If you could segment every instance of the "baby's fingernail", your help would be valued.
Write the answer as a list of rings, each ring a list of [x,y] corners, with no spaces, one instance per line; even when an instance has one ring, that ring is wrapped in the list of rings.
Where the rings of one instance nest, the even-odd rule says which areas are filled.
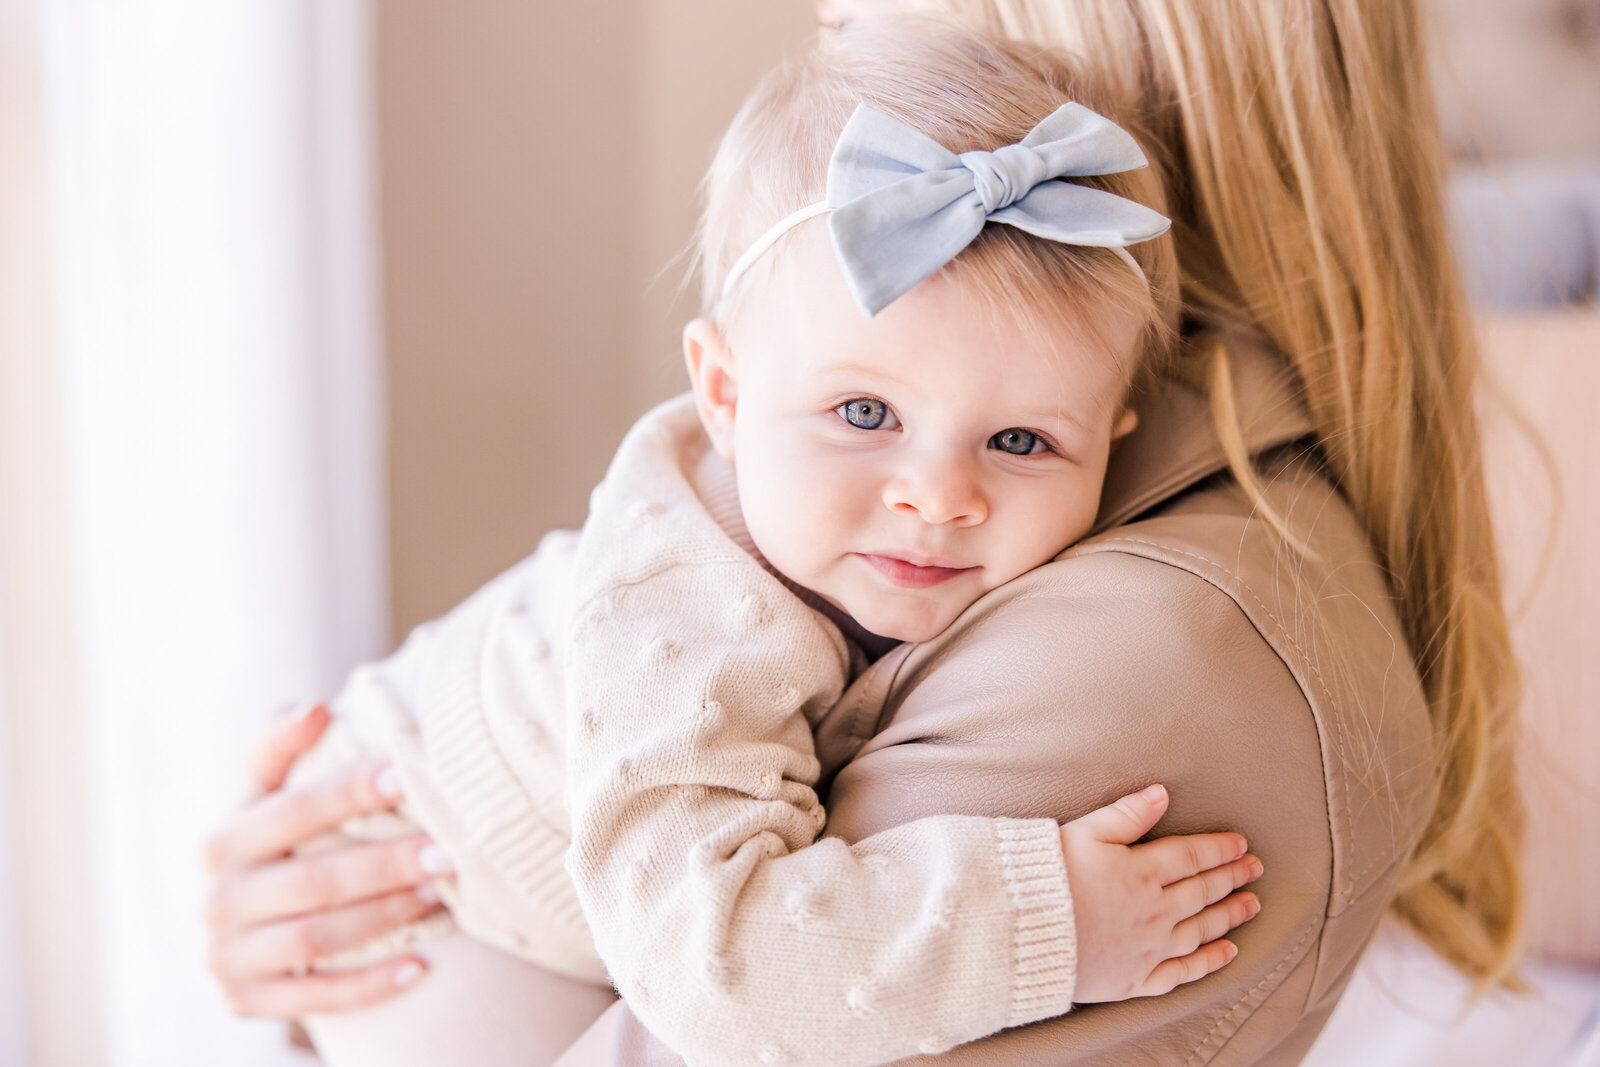
[[[403,787],[397,770],[390,764],[377,773],[374,779],[374,786],[378,793],[383,797],[390,800],[400,800],[404,797]]]
[[[1252,898],[1248,904],[1249,917],[1253,918],[1261,912],[1261,904],[1258,898]]]
[[[1167,793],[1164,786],[1157,784],[1148,787],[1142,791],[1141,796],[1146,800],[1152,803],[1159,803]]]
[[[1251,861],[1248,868],[1252,879],[1260,877],[1264,871],[1264,864],[1257,858]]]
[[[395,985],[403,988],[413,985],[423,976],[424,970],[420,964],[414,961],[408,961],[393,972],[393,980]]]
[[[1237,957],[1239,951],[1237,945],[1228,941],[1226,951],[1227,961],[1230,962]]]
[[[441,892],[435,883],[429,882],[420,885],[415,888],[414,893],[418,900],[427,905],[431,906],[441,903]]]
[[[444,850],[436,844],[430,843],[421,848],[417,857],[420,868],[425,872],[431,875],[444,875],[454,872],[455,868],[451,860]]]

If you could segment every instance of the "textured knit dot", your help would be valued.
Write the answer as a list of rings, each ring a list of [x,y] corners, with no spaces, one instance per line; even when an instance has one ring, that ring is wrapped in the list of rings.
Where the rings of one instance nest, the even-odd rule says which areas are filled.
[[[758,1059],[761,1064],[779,1064],[786,1061],[781,1049],[775,1046],[764,1046],[758,1053]]]
[[[682,651],[681,645],[666,638],[656,638],[645,647],[645,661],[653,665],[665,665],[676,659]]]
[[[618,760],[615,766],[614,773],[614,779],[619,783],[625,783],[629,781],[633,774],[633,764],[631,760],[625,757]]]
[[[774,706],[780,710],[792,710],[798,707],[801,701],[800,689],[791,684],[784,684],[779,690]]]
[[[629,518],[636,523],[644,523],[665,513],[667,509],[665,505],[658,502],[635,501],[628,509]]]
[[[703,978],[710,987],[717,992],[726,993],[730,989],[731,983],[730,968],[727,961],[718,956],[712,955],[703,960],[701,970]]]
[[[932,1034],[923,1038],[919,1043],[918,1048],[919,1052],[926,1054],[939,1054],[947,1051],[954,1046],[943,1034]]]
[[[772,616],[771,606],[765,598],[757,594],[747,594],[739,603],[739,619],[744,629],[757,629],[768,624]]]
[[[520,719],[522,738],[525,747],[531,751],[540,751],[546,746],[547,736],[543,727],[538,722],[531,718]]]
[[[697,717],[698,725],[702,730],[708,730],[714,728],[721,719],[723,708],[719,701],[709,700],[703,703]]]
[[[889,862],[885,857],[878,855],[868,855],[862,861],[862,866],[868,873],[877,874],[883,873],[889,867]]]
[[[589,736],[594,736],[599,732],[600,724],[600,718],[596,709],[590,708],[583,712],[581,721],[584,733]]]
[[[947,929],[950,923],[951,913],[953,908],[948,889],[943,889],[933,895],[926,903],[923,910],[923,918],[928,925],[937,929]]]
[[[815,889],[806,885],[790,890],[785,899],[785,908],[789,924],[797,930],[805,930],[808,923],[815,917],[817,899]]]
[[[850,988],[846,997],[846,1004],[852,1014],[858,1017],[864,1017],[872,1014],[875,1008],[876,992],[868,983],[858,983]]]
[[[782,780],[781,776],[775,771],[767,771],[760,776],[755,794],[757,799],[770,800],[777,799],[780,792]]]

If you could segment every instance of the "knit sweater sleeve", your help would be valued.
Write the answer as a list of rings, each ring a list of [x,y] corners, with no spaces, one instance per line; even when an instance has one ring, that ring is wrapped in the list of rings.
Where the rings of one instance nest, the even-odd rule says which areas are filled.
[[[1056,822],[935,815],[850,844],[825,836],[811,724],[842,695],[850,660],[839,630],[805,606],[737,545],[703,528],[708,519],[691,498],[651,479],[654,497],[641,502],[623,479],[610,477],[594,498],[577,561],[581,589],[567,661],[569,802],[573,836],[567,864],[599,950],[614,982],[647,1026],[692,1063],[873,1064],[944,1048],[1068,1010],[1075,977],[1074,926]]]

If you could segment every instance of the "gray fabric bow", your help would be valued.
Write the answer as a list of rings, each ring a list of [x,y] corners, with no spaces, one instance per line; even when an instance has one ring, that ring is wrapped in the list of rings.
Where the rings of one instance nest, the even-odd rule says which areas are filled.
[[[858,106],[841,135],[831,160],[827,191],[830,230],[839,260],[856,303],[871,317],[955,257],[976,238],[988,221],[1007,223],[1042,238],[1067,244],[1119,248],[1159,236],[1171,226],[1166,216],[1124,197],[1053,178],[1119,173],[1147,166],[1147,161],[1130,134],[1084,106],[1068,102],[1042,121],[1020,142],[989,152],[952,153],[925,135],[866,105]]]

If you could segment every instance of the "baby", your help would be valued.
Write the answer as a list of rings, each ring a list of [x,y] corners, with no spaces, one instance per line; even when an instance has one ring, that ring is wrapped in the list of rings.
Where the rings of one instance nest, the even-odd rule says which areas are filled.
[[[650,1027],[695,1061],[877,1063],[942,1048],[1065,1011],[1074,1003],[1162,992],[1227,960],[1191,954],[1249,914],[1217,903],[1258,869],[1231,834],[1130,845],[1159,818],[1162,801],[1136,795],[1064,827],[1049,819],[928,816],[851,843],[826,836],[818,789],[881,724],[863,721],[849,737],[814,737],[810,726],[843,700],[865,662],[939,633],[993,589],[1052,558],[1092,529],[1111,447],[1136,426],[1132,390],[1167,348],[1175,315],[1175,273],[1159,189],[1131,135],[1079,102],[1092,97],[1058,58],[921,18],[858,22],[760,84],[725,136],[711,173],[700,244],[707,310],[683,334],[692,392],[645,415],[622,444],[580,534],[560,533],[442,620],[419,628],[393,658],[358,672],[335,704],[336,727],[299,771],[310,776],[378,751],[393,759],[408,798],[400,817],[346,828],[358,837],[424,829],[444,846],[457,871],[439,887],[451,912],[412,931],[422,935],[455,921],[471,935],[576,980],[613,983]]]

